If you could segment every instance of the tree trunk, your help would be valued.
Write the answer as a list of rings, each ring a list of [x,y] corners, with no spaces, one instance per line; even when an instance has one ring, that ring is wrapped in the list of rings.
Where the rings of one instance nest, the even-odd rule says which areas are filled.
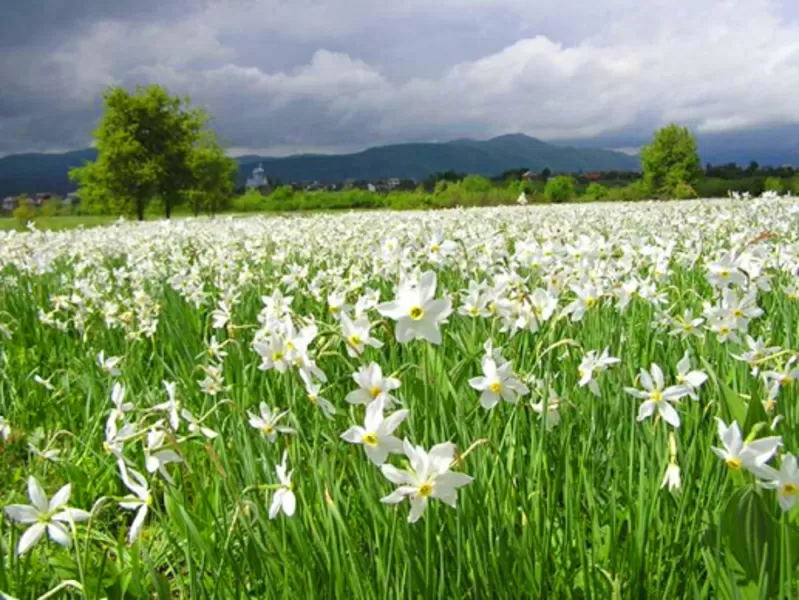
[[[136,208],[137,218],[140,222],[144,220],[144,207],[145,209],[144,201],[140,199],[137,199],[136,204]]]

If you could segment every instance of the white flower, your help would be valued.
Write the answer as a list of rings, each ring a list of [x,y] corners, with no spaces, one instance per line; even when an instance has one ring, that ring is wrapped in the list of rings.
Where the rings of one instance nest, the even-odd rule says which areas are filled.
[[[144,449],[145,459],[145,465],[148,472],[153,473],[157,471],[163,476],[165,480],[171,484],[174,482],[165,469],[166,465],[172,463],[181,463],[182,459],[175,451],[165,446],[166,442],[166,435],[164,431],[159,429],[154,429],[148,432],[146,440],[146,445]]]
[[[200,433],[207,438],[212,439],[216,438],[219,434],[210,428],[203,426],[201,422],[197,420],[191,412],[184,408],[181,412],[182,417],[188,424],[188,429],[190,433]]]
[[[679,465],[675,462],[669,462],[661,484],[661,488],[668,486],[669,491],[673,491],[681,489],[681,477]]]
[[[402,442],[392,435],[397,428],[408,416],[408,410],[399,410],[384,418],[383,412],[384,406],[384,400],[380,398],[367,405],[364,426],[353,425],[341,435],[341,439],[354,444],[362,444],[367,455],[372,462],[378,466],[384,463],[390,453],[397,453],[402,451]]]
[[[388,377],[384,378],[382,372],[381,366],[374,362],[365,367],[361,367],[357,372],[353,374],[353,378],[360,388],[351,392],[346,396],[345,400],[352,404],[361,404],[366,405],[379,398],[384,399],[385,407],[389,407],[394,403],[399,401],[389,393],[400,387],[400,382],[397,378]]]
[[[296,500],[291,479],[292,472],[287,472],[287,453],[284,451],[281,464],[275,466],[279,483],[279,487],[275,493],[273,499],[269,512],[269,518],[273,519],[282,511],[286,516],[291,517],[294,515],[296,507]]]
[[[129,530],[128,539],[130,545],[137,539],[149,509],[152,504],[152,495],[143,476],[135,470],[128,470],[124,462],[121,459],[118,463],[122,480],[125,485],[133,494],[122,498],[119,504],[121,508],[128,510],[137,510],[136,514]]]
[[[624,388],[627,393],[644,400],[639,409],[637,420],[642,421],[657,412],[666,422],[676,428],[680,426],[679,416],[675,408],[670,404],[677,401],[690,392],[683,386],[675,386],[665,387],[663,372],[657,364],[653,363],[649,372],[644,369],[640,371],[641,384],[645,390],[628,387]]]
[[[380,314],[397,321],[395,336],[398,342],[405,343],[415,339],[424,339],[436,344],[440,344],[442,340],[439,323],[444,322],[452,311],[450,297],[434,299],[436,288],[436,274],[432,271],[428,271],[421,275],[418,285],[406,282],[399,287],[396,300],[378,305],[377,309]]]
[[[781,437],[768,437],[746,442],[743,441],[741,432],[737,422],[733,421],[729,428],[722,420],[717,418],[719,437],[723,445],[722,449],[714,447],[711,448],[714,453],[725,462],[726,466],[733,470],[747,469],[758,477],[769,478],[770,472],[767,463],[773,456],[782,443]]]
[[[319,383],[314,382],[310,373],[304,369],[299,369],[300,376],[303,381],[308,399],[311,403],[319,407],[325,417],[329,419],[333,418],[336,412],[334,405],[328,400],[321,396],[321,387]]]
[[[113,385],[111,396],[111,401],[114,407],[109,417],[115,420],[124,418],[125,414],[135,409],[133,403],[126,403],[124,400],[126,393],[126,388],[118,382]]]
[[[799,497],[799,470],[797,467],[797,461],[794,455],[789,453],[783,456],[781,462],[779,471],[768,466],[767,470],[770,481],[764,482],[761,484],[768,489],[776,489],[778,501],[781,508],[784,512],[790,511]]]
[[[561,421],[559,410],[561,400],[555,391],[550,388],[548,398],[545,402],[544,398],[537,403],[531,403],[531,407],[540,417],[544,419],[546,429],[549,430],[557,426]]]
[[[3,416],[0,416],[0,437],[3,441],[7,441],[11,433],[10,425]]]
[[[457,506],[457,489],[470,483],[474,479],[466,474],[450,471],[454,461],[454,444],[448,442],[433,446],[428,454],[421,446],[413,447],[407,439],[403,443],[404,451],[410,462],[410,470],[402,471],[389,464],[382,465],[381,469],[385,477],[399,486],[393,493],[381,499],[383,503],[394,504],[409,498],[412,505],[408,521],[412,523],[418,521],[425,512],[429,498],[438,499],[453,507]]]
[[[684,387],[689,397],[694,400],[698,400],[697,389],[703,385],[708,378],[707,374],[701,371],[695,370],[691,370],[690,353],[686,351],[683,357],[677,364],[677,373],[676,380],[677,384]]]
[[[620,362],[619,358],[609,356],[609,349],[607,346],[599,357],[597,354],[597,350],[590,350],[583,358],[578,368],[578,374],[580,378],[578,384],[581,387],[588,386],[590,391],[596,396],[600,396],[600,391],[596,378],[605,370],[611,366]]]
[[[66,506],[71,494],[71,485],[67,484],[58,490],[49,502],[39,482],[31,475],[28,480],[28,494],[32,505],[13,504],[6,507],[5,511],[9,519],[18,523],[30,526],[20,538],[17,549],[17,554],[22,555],[38,542],[46,531],[49,537],[58,544],[67,547],[71,545],[72,539],[70,531],[65,525],[88,520],[90,516],[88,512]]]
[[[260,430],[265,437],[271,442],[276,441],[277,433],[286,434],[293,434],[297,432],[294,429],[276,424],[278,421],[288,414],[288,411],[279,412],[270,408],[266,403],[262,402],[259,404],[260,416],[248,411],[249,423],[253,428]]]
[[[46,380],[38,375],[33,375],[33,381],[40,385],[49,391],[54,391],[54,387],[51,383],[52,376]]]
[[[370,333],[371,326],[367,317],[362,315],[353,322],[345,312],[340,315],[343,335],[346,342],[347,351],[349,356],[354,358],[362,354],[366,345],[375,348],[380,348],[384,345],[380,341],[372,337]]]
[[[177,432],[180,424],[180,419],[179,415],[180,411],[180,404],[176,398],[176,383],[174,382],[162,381],[168,396],[167,401],[154,406],[154,410],[164,411],[167,413],[170,426],[174,432]]]
[[[529,389],[513,375],[511,362],[506,362],[498,366],[495,360],[490,356],[485,356],[482,361],[483,376],[472,378],[468,381],[471,387],[481,392],[480,402],[484,409],[490,409],[497,405],[501,399],[512,404],[516,403],[519,397],[529,393]]]
[[[122,357],[110,357],[106,359],[102,349],[97,356],[97,362],[101,369],[113,377],[118,377],[121,373],[118,366],[122,359]]]

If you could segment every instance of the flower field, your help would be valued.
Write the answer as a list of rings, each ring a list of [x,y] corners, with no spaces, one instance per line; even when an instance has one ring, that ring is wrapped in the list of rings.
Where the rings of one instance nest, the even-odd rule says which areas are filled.
[[[799,451],[799,202],[770,198],[658,203],[541,206],[398,213],[376,212],[289,218],[204,219],[117,225],[83,231],[0,233],[0,589],[11,598],[55,597],[62,592],[88,598],[782,598],[799,596],[799,473],[793,453]]]

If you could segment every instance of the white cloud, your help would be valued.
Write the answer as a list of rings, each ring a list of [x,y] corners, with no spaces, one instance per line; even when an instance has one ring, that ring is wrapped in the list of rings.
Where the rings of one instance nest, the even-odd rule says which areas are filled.
[[[108,84],[163,83],[174,93],[189,93],[195,102],[207,105],[222,136],[235,148],[284,152],[288,149],[342,149],[396,141],[491,135],[519,131],[549,139],[572,139],[635,130],[643,132],[674,119],[707,133],[784,123],[799,123],[799,105],[793,100],[799,85],[799,25],[785,17],[788,0],[709,0],[701,4],[691,0],[607,0],[587,5],[580,0],[543,0],[532,7],[526,0],[415,0],[377,3],[365,0],[229,0],[207,4],[170,23],[131,24],[121,20],[96,22],[51,55],[45,72],[36,73],[49,93],[60,88],[64,119],[73,113],[86,114]],[[454,50],[462,40],[494,49],[466,60]],[[401,67],[384,48],[399,44],[407,55]],[[409,64],[436,64],[409,77]],[[0,129],[23,135],[27,129],[0,125]],[[280,52],[296,57],[280,67]],[[450,48],[447,55],[430,52],[430,48]]]

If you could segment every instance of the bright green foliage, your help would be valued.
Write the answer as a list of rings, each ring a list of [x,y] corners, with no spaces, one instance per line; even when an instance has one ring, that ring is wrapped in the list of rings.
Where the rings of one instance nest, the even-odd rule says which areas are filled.
[[[764,187],[766,191],[771,191],[780,194],[784,191],[784,187],[781,179],[777,177],[767,177],[764,183]]]
[[[96,209],[117,214],[135,214],[142,221],[148,203],[156,196],[162,200],[167,219],[193,183],[192,155],[200,140],[200,135],[207,118],[202,109],[190,108],[188,100],[170,96],[163,87],[154,85],[144,88],[138,86],[134,94],[120,87],[112,87],[105,93],[103,118],[94,135],[99,153],[97,160],[70,172],[70,176],[80,184],[83,201]]]
[[[702,173],[701,164],[694,135],[685,127],[681,127],[675,124],[671,124],[656,131],[650,144],[643,148],[641,154],[641,162],[644,179],[651,193],[672,196],[680,183],[695,184],[699,179]]]
[[[593,200],[601,200],[607,197],[608,193],[608,188],[596,182],[591,182],[587,187],[585,192],[585,196]]]
[[[12,213],[12,217],[17,220],[19,224],[24,225],[36,217],[36,212],[30,201],[27,197],[22,197],[18,199],[18,205]]]
[[[233,191],[234,183],[238,167],[235,161],[226,156],[222,148],[211,135],[207,135],[190,154],[189,159],[192,175],[192,182],[191,187],[186,193],[192,211],[195,216],[204,211],[212,215],[226,208],[229,198]]]
[[[685,182],[681,181],[674,187],[673,194],[674,198],[679,199],[689,199],[696,198],[697,196],[696,190],[689,184]]]
[[[469,175],[460,182],[460,187],[462,191],[469,193],[474,193],[489,192],[493,187],[493,186],[490,180],[484,177],[477,175]]]
[[[550,202],[557,203],[567,202],[573,198],[576,194],[575,181],[571,176],[561,175],[548,180],[545,187],[544,193],[546,197]]]

